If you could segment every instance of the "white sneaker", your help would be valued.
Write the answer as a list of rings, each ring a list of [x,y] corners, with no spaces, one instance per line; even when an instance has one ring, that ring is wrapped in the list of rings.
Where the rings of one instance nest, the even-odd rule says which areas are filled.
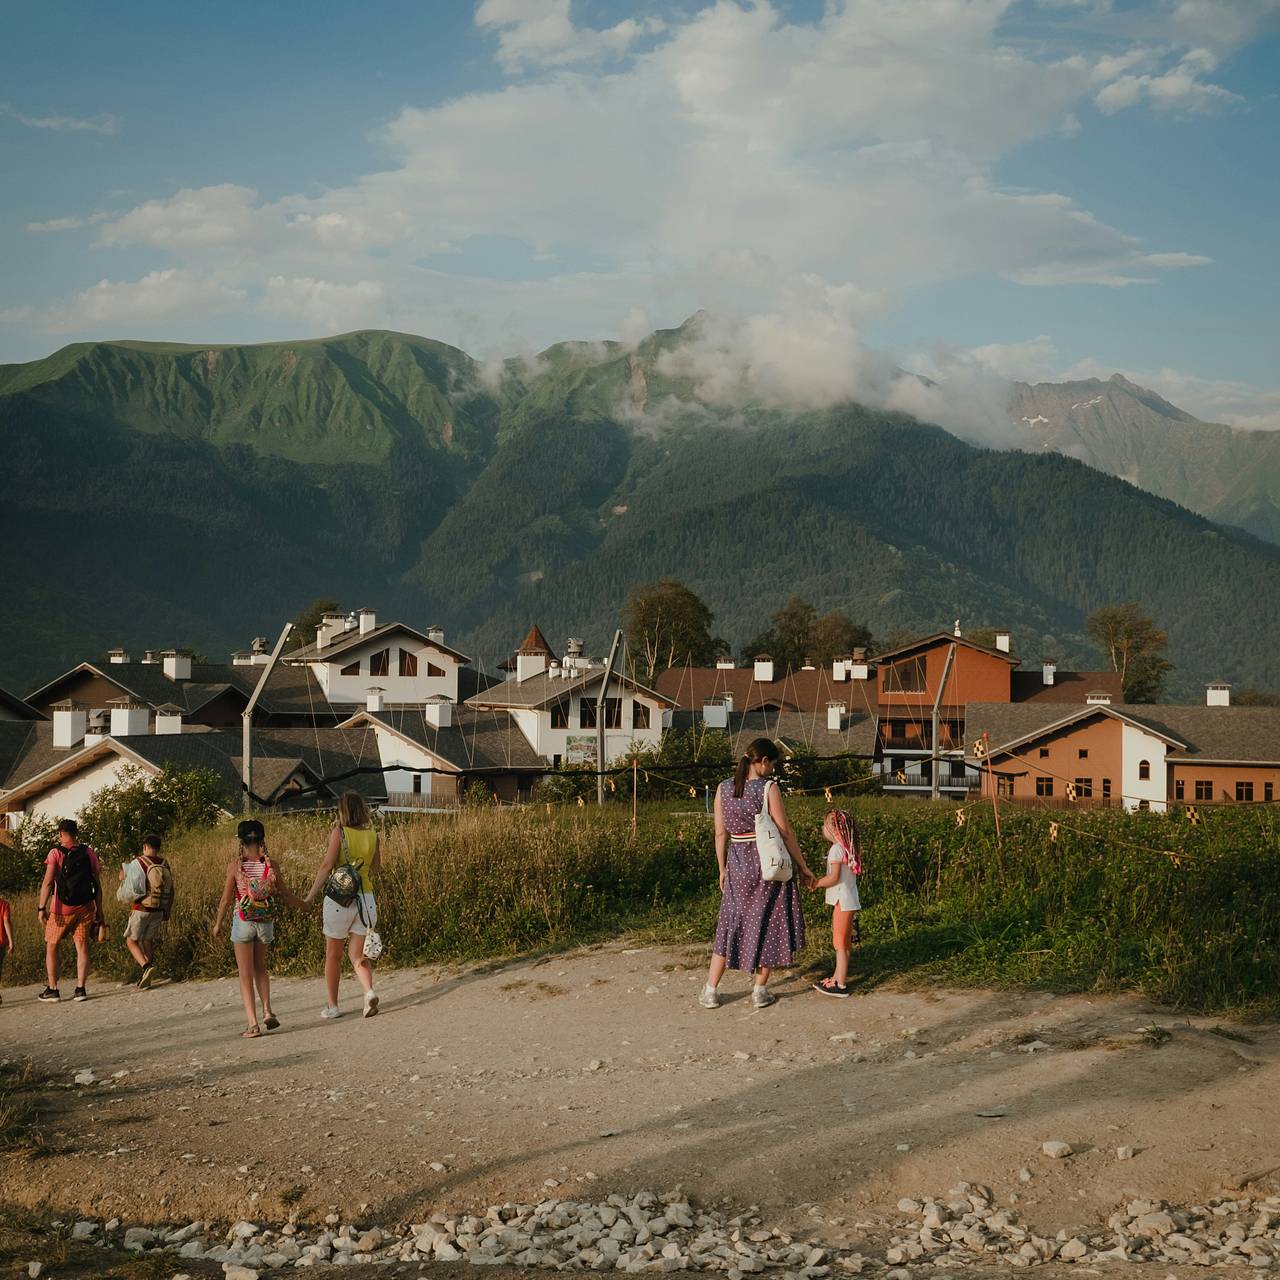
[[[706,983],[699,997],[699,1003],[702,1008],[714,1009],[720,1007],[720,999],[716,988]]]
[[[327,1005],[324,1008],[320,1016],[324,1019],[335,1019],[342,1016],[340,1008],[336,1005]]]
[[[767,986],[755,985],[752,990],[751,1001],[753,1008],[760,1009],[766,1008],[776,1002],[777,997],[768,990]]]
[[[365,993],[363,1007],[363,1017],[368,1018],[377,1014],[379,1006],[379,997],[375,991],[370,991]]]

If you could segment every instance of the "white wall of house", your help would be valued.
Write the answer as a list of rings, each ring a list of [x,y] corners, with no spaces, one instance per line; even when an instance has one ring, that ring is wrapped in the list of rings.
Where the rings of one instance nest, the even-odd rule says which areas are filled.
[[[567,727],[553,727],[551,708],[513,710],[512,715],[534,750],[550,761],[558,756],[567,764],[571,755],[577,758],[588,752],[593,762],[596,731],[594,725],[582,726],[582,703],[594,704],[599,691],[597,687],[566,694],[568,705]],[[611,763],[625,756],[634,745],[644,749],[658,746],[663,730],[662,703],[624,689],[610,697],[621,697],[621,727],[606,729],[605,740],[606,762]],[[636,728],[635,706],[637,702],[649,707],[649,727]],[[581,743],[582,738],[590,738],[590,744]]]
[[[1138,809],[1142,800],[1147,800],[1152,811],[1163,812],[1167,809],[1167,771],[1165,761],[1167,745],[1163,740],[1133,725],[1122,724],[1122,790],[1125,808]],[[1145,780],[1140,777],[1140,763],[1145,760],[1150,766],[1150,778]]]
[[[430,795],[434,781],[439,775],[425,771],[445,764],[416,744],[409,742],[382,726],[375,724],[374,729],[381,764],[389,770],[383,776],[388,793],[414,793],[414,777],[421,777],[417,790],[419,794]],[[400,766],[392,770],[387,766]]]
[[[330,661],[311,662],[311,669],[326,697],[334,703],[364,704],[369,688],[382,688],[384,703],[420,703],[430,697],[444,696],[456,702],[458,698],[458,660],[434,646],[409,636],[393,634],[347,650]],[[417,658],[418,674],[412,677],[398,675],[400,649]],[[389,666],[387,675],[373,675],[370,671],[372,657],[384,649],[389,650]],[[359,675],[342,675],[342,669],[358,662]],[[428,673],[429,665],[444,671],[443,676],[432,677]]]
[[[131,763],[113,754],[89,765],[78,773],[50,785],[49,789],[29,798],[23,807],[20,820],[30,817],[58,820],[69,817],[78,820],[82,811],[96,792],[119,783],[123,772]]]

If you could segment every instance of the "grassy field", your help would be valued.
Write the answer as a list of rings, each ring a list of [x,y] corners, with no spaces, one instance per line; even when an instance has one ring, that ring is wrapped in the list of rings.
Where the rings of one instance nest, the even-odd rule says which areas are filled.
[[[863,987],[892,979],[1072,990],[1135,989],[1170,1005],[1257,1017],[1280,1016],[1280,859],[1275,810],[1262,806],[1211,811],[1202,827],[1156,814],[1005,812],[998,842],[989,810],[971,810],[961,828],[951,807],[875,799],[857,804],[867,846],[861,947],[853,968]],[[376,888],[387,963],[456,962],[585,943],[629,933],[657,942],[709,942],[719,902],[709,819],[675,805],[643,805],[636,837],[623,807],[474,811],[390,821],[384,829],[384,869]],[[179,978],[209,977],[234,971],[229,941],[208,932],[234,843],[233,827],[224,826],[171,840],[179,897],[160,955],[161,971]],[[306,891],[325,844],[324,819],[268,819],[269,845],[293,888]],[[322,954],[319,908],[308,914],[282,912],[272,965],[275,973],[316,974]],[[41,983],[43,953],[30,892],[13,897],[18,946],[5,970],[6,983]],[[113,901],[114,868],[107,869],[111,943],[95,950],[95,971],[122,979],[135,971],[119,939],[125,910]],[[821,893],[805,898],[810,942],[801,962],[819,967],[829,962],[829,929]],[[821,801],[792,799],[792,815],[812,865],[821,865]],[[1057,840],[1050,839],[1049,821],[1060,822]]]

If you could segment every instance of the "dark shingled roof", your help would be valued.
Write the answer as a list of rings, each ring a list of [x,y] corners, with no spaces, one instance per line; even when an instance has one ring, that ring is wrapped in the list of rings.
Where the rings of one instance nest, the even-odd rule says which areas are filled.
[[[1156,704],[1125,707],[1125,713],[1159,731],[1187,743],[1187,748],[1170,750],[1168,760],[1186,760],[1280,764],[1280,707],[1226,706]]]
[[[1012,702],[1085,703],[1090,693],[1101,692],[1110,694],[1113,706],[1124,703],[1122,682],[1118,673],[1111,671],[1056,671],[1053,685],[1044,685],[1042,671],[1018,670],[1011,673],[1011,698]]]
[[[967,758],[976,759],[973,748],[986,731],[990,748],[993,753],[1013,743],[1020,743],[1044,734],[1058,726],[1068,727],[1085,722],[1097,715],[1105,715],[1139,724],[1162,736],[1179,740],[1181,735],[1169,728],[1159,725],[1148,713],[1162,708],[1149,707],[1139,708],[1132,706],[1113,707],[1104,705],[1086,706],[1034,702],[1030,703],[970,703],[966,711],[965,736]]]
[[[765,706],[800,712],[821,712],[824,725],[827,704],[832,701],[844,701],[851,712],[876,713],[877,691],[874,679],[835,681],[828,667],[787,672],[770,682],[755,681],[753,668],[676,667],[659,673],[655,689],[682,709],[699,711],[708,700],[732,694],[734,713],[758,710]]]
[[[0,722],[5,722],[10,720],[25,721],[31,721],[43,718],[42,714],[22,699],[0,687],[0,711],[8,714],[0,715]]]
[[[361,725],[369,726],[373,720],[383,724],[463,772],[472,769],[509,769],[544,772],[548,763],[536,753],[509,713],[480,710],[465,706],[452,706],[452,726],[438,728],[429,723],[421,707],[389,708],[379,712],[358,712],[347,724],[349,732],[356,732]],[[377,756],[376,744],[371,746],[372,753]]]
[[[553,677],[545,672],[530,676],[522,681],[512,677],[492,686],[468,699],[468,704],[474,707],[519,708],[542,708],[569,694],[599,681],[603,674],[603,665],[567,678],[562,676]],[[671,702],[666,696],[615,671],[609,682],[611,689],[620,683],[636,692],[650,696],[662,703]]]
[[[375,642],[396,633],[409,634],[423,643],[451,656],[464,664],[471,662],[470,657],[438,641],[431,640],[426,634],[401,622],[389,622],[376,627],[367,633],[361,634],[358,628],[338,633],[332,640],[321,649],[317,649],[314,640],[284,655],[284,660],[289,663],[319,660],[327,662],[336,656],[367,643]]]
[[[828,730],[825,709],[820,713],[751,711],[743,713],[730,712],[728,731],[708,730],[708,732],[728,732],[735,755],[739,753],[755,738],[764,737],[790,748],[805,747],[822,756],[854,754],[869,757],[873,755],[876,741],[876,719],[865,713],[850,713],[844,720],[844,728],[839,731]],[[704,723],[701,713],[684,710],[673,712],[672,727],[676,729],[703,729]]]

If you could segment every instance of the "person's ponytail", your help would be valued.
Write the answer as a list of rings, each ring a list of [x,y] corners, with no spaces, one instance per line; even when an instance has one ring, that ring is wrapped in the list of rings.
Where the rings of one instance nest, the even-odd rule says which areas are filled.
[[[780,752],[776,744],[768,738],[758,738],[750,742],[738,762],[734,778],[734,798],[742,798],[751,765],[762,760],[778,761]]]

